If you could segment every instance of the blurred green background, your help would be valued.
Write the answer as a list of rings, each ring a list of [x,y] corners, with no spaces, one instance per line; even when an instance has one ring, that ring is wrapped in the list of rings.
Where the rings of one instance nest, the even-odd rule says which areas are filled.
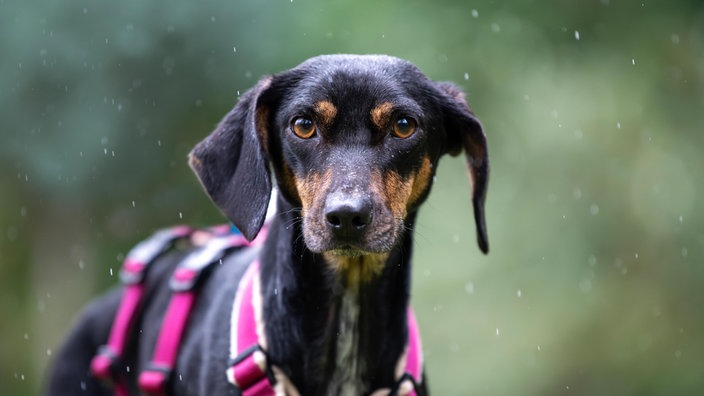
[[[180,222],[201,225],[222,222],[185,163],[187,152],[261,75],[289,68],[309,57],[324,53],[387,53],[413,61],[433,79],[454,81],[463,87],[489,135],[492,174],[487,203],[491,253],[483,257],[476,247],[463,159],[444,159],[430,200],[422,209],[417,230],[413,298],[422,331],[431,388],[436,395],[692,395],[704,393],[704,133],[704,4],[700,1],[385,1],[123,1],[117,2],[0,0],[0,392],[4,395],[36,394],[59,342],[84,302],[114,284],[123,254],[155,229]]]

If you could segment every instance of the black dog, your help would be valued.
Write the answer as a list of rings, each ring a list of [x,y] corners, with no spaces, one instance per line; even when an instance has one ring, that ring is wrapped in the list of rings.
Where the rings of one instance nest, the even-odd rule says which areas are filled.
[[[272,186],[270,166],[278,186],[277,210],[262,249],[240,249],[226,257],[201,284],[165,393],[211,395],[239,394],[239,390],[228,382],[225,373],[229,364],[230,314],[238,283],[248,265],[258,256],[265,345],[266,373],[278,393],[309,395],[352,395],[401,393],[399,364],[407,352],[412,236],[417,210],[429,194],[440,156],[465,152],[473,188],[472,198],[479,248],[488,252],[483,206],[488,177],[488,156],[485,134],[459,89],[449,83],[433,83],[409,62],[386,56],[331,55],[313,58],[290,70],[262,79],[191,153],[189,161],[211,198],[248,240],[254,239],[263,227]],[[117,289],[87,308],[58,355],[48,386],[48,395],[113,394],[90,374],[90,362],[100,345],[105,344],[123,292]],[[125,352],[113,368],[120,373],[130,394],[138,394],[137,376],[148,365],[171,294],[166,281],[185,253],[176,250],[161,257],[146,276],[144,302]],[[427,394],[425,381],[414,378],[416,394]]]

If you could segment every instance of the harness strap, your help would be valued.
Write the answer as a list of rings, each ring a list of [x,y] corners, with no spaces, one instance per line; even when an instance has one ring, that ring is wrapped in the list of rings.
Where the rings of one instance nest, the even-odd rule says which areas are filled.
[[[243,396],[271,396],[276,394],[274,387],[276,380],[271,372],[276,369],[268,365],[265,349],[266,342],[261,313],[262,305],[259,281],[259,260],[250,265],[240,281],[233,305],[231,317],[230,344],[230,360],[226,374],[229,382],[239,389]],[[400,357],[397,365],[404,369],[392,388],[381,389],[370,393],[376,396],[416,396],[418,384],[422,382],[422,371],[423,365],[421,341],[417,322],[412,309],[409,305],[407,312],[408,339],[405,353]]]
[[[127,395],[127,386],[119,375],[117,365],[123,354],[130,335],[131,329],[144,293],[144,281],[147,271],[152,263],[175,244],[177,240],[187,237],[192,233],[192,229],[186,226],[178,226],[172,228],[159,231],[149,238],[135,246],[128,254],[123,263],[120,275],[121,281],[125,287],[116,316],[113,322],[107,344],[100,347],[97,354],[91,362],[91,372],[97,378],[115,386],[115,391],[117,396]]]
[[[141,390],[148,395],[163,395],[166,390],[166,386],[175,365],[181,341],[187,325],[190,314],[197,298],[198,287],[214,264],[219,262],[231,249],[259,244],[264,240],[266,232],[262,230],[255,240],[249,242],[240,234],[228,235],[214,238],[206,244],[191,252],[178,266],[171,278],[169,284],[173,293],[166,312],[151,361],[147,368],[140,373],[138,384]]]

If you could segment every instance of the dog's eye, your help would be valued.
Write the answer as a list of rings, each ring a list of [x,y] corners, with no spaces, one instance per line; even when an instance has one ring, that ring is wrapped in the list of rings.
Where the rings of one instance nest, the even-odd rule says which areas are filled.
[[[417,122],[413,118],[407,117],[399,117],[395,122],[393,126],[393,135],[398,138],[404,139],[410,137],[416,130],[417,126]]]
[[[312,137],[315,133],[316,129],[315,125],[313,121],[307,118],[303,117],[298,117],[293,120],[292,125],[292,129],[295,135],[302,139],[308,139]]]

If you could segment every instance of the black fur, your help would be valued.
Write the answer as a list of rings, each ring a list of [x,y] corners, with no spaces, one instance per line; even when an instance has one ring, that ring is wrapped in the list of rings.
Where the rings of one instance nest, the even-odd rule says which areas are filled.
[[[464,149],[473,185],[473,206],[480,250],[488,252],[483,206],[488,178],[488,155],[484,131],[460,92],[453,84],[431,82],[414,65],[400,59],[383,56],[332,55],[313,58],[295,68],[261,80],[191,153],[191,165],[213,201],[250,241],[262,228],[272,187],[270,167],[275,174],[280,195],[277,200],[278,213],[270,226],[268,239],[259,254],[269,363],[282,370],[302,395],[325,395],[341,390],[330,381],[338,369],[336,362],[342,299],[348,289],[355,287],[359,309],[356,351],[365,392],[394,386],[394,368],[407,340],[406,312],[410,291],[412,236],[417,210],[428,195],[438,160],[445,154],[457,155]],[[204,283],[183,342],[169,391],[178,395],[218,395],[237,394],[225,377],[229,340],[229,314],[238,279],[257,253],[250,249],[229,256]],[[98,346],[105,343],[119,300],[119,289],[87,307],[57,357],[47,388],[47,395],[112,394],[90,377],[87,367]],[[150,358],[169,296],[166,280],[180,257],[177,253],[164,257],[147,279],[149,297],[125,359],[132,392],[136,393],[136,376]],[[292,124],[298,116],[313,119],[317,135],[304,140],[292,134]],[[365,266],[374,261],[368,257],[384,257],[381,269],[356,284],[351,273],[359,269],[349,262]],[[393,123],[406,116],[419,125],[411,137],[400,139],[390,134]],[[341,230],[333,205],[347,217],[350,206],[366,215],[363,222],[355,211]],[[411,192],[399,198],[396,194],[397,180],[414,184]],[[402,205],[403,219],[394,218],[391,206]],[[331,261],[349,266],[332,270]],[[371,115],[377,107],[382,115],[377,121]],[[331,103],[322,110],[314,107],[322,102]],[[387,113],[385,103],[393,104]]]

